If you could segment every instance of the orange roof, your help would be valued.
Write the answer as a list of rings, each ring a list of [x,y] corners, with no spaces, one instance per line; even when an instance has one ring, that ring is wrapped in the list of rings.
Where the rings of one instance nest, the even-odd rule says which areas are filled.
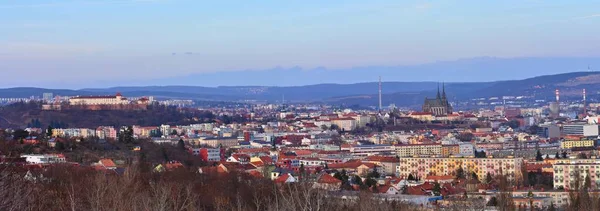
[[[342,181],[328,174],[322,174],[319,178],[317,182],[319,183],[334,184],[341,183]]]
[[[265,164],[269,164],[267,165],[273,164],[273,159],[269,156],[261,156],[259,157],[261,161]]]
[[[103,166],[107,168],[114,167],[116,167],[116,164],[111,160],[113,159],[101,159],[100,162],[102,165]]]
[[[263,178],[264,176],[258,171],[252,171],[248,173],[250,174],[250,175],[257,178]]]
[[[273,181],[276,183],[285,183],[288,179],[291,176],[288,174],[285,174],[281,175]]]
[[[173,169],[177,168],[184,167],[183,164],[182,164],[178,162],[171,162],[173,163],[169,163],[165,164],[165,167],[168,169]]]

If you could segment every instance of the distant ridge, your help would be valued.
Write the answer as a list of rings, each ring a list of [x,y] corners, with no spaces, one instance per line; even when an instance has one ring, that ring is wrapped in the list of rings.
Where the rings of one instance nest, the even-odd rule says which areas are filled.
[[[27,98],[31,96],[40,96],[46,92],[51,92],[57,95],[67,96],[84,95],[104,95],[119,92],[126,96],[154,96],[158,98],[173,98],[216,101],[239,101],[254,100],[268,102],[278,102],[284,94],[287,101],[296,102],[323,102],[335,104],[343,104],[369,106],[377,105],[378,82],[372,82],[368,83],[342,84],[320,84],[301,86],[229,86],[213,87],[191,86],[165,86],[115,87],[99,89],[82,89],[78,90],[60,89],[49,89],[26,87],[0,89],[0,98]],[[521,80],[514,80],[490,82],[474,82],[446,83],[446,90],[451,100],[463,100],[481,97],[517,96],[522,95],[551,99],[556,88],[561,89],[562,97],[566,99],[573,98],[578,99],[582,88],[586,88],[591,99],[600,92],[600,72],[576,72],[539,76]],[[434,96],[438,82],[383,82],[383,105],[391,104],[411,106],[419,105],[426,96]]]

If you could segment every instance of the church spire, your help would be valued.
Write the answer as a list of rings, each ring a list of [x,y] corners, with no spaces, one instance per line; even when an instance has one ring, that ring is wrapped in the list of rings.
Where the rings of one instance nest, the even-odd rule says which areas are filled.
[[[445,99],[446,99],[445,84],[446,83],[441,84],[443,85],[443,89],[441,90],[443,90],[442,94],[442,98]]]
[[[439,83],[438,81],[437,92],[436,99],[441,99],[440,92],[440,88]]]

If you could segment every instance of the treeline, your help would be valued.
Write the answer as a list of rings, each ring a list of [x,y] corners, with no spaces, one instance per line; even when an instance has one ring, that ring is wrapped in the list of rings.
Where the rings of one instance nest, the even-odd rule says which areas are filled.
[[[235,172],[224,174],[199,174],[192,169],[178,169],[161,173],[150,173],[138,164],[128,167],[126,172],[121,175],[89,169],[84,167],[64,166],[51,166],[41,174],[34,173],[24,177],[26,170],[15,168],[3,168],[0,172],[0,210],[87,210],[96,211],[113,210],[117,211],[142,210],[217,210],[279,210],[283,211],[294,210],[421,210],[420,206],[374,199],[369,193],[362,193],[353,201],[343,201],[320,190],[314,189],[307,183],[277,185],[267,179],[256,178],[245,173]]]
[[[153,126],[164,124],[182,125],[211,122],[215,121],[216,117],[212,112],[195,109],[183,109],[172,106],[168,106],[156,104],[149,105],[147,110],[75,110],[53,111],[41,111],[41,103],[31,102],[27,103],[22,102],[0,107],[0,124],[5,124],[0,126],[5,128],[12,127],[32,127],[45,128],[49,126],[56,128],[64,128],[68,126],[74,127],[93,128],[100,126],[117,126],[130,125]]]

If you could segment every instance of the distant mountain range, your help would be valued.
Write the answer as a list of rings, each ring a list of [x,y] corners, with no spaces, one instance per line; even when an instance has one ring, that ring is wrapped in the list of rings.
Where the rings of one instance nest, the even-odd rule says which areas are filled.
[[[286,102],[323,102],[333,104],[372,106],[377,104],[378,83],[374,82],[367,83],[343,84],[321,84],[301,86],[227,86],[213,87],[191,86],[151,86],[129,87],[117,87],[97,89],[84,89],[76,90],[62,89],[16,88],[0,89],[0,97],[9,98],[39,96],[46,92],[50,92],[56,95],[66,96],[85,95],[107,95],[119,92],[126,96],[153,96],[161,98],[189,99],[211,101],[244,101],[251,100],[273,102],[281,102],[284,98]],[[576,72],[541,76],[520,80],[515,80],[488,82],[472,82],[446,83],[445,88],[451,101],[461,101],[474,98],[500,96],[534,96],[538,99],[553,99],[555,89],[561,89],[561,99],[581,99],[581,89],[586,88],[589,98],[597,97],[600,86],[600,72]],[[382,82],[383,105],[393,104],[401,106],[419,106],[425,97],[434,97],[439,83],[435,82]]]

